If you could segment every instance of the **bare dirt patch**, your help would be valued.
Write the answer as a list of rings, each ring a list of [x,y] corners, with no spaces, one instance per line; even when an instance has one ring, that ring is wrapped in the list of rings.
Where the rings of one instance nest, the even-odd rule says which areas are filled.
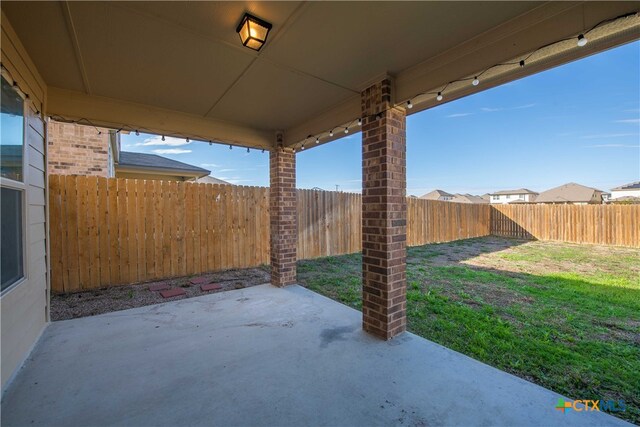
[[[56,321],[89,316],[187,298],[195,297],[216,292],[245,288],[270,282],[270,274],[267,268],[252,268],[248,269],[238,269],[200,275],[168,279],[160,282],[167,283],[171,288],[183,288],[187,294],[171,298],[163,298],[158,291],[154,292],[149,290],[149,287],[159,282],[150,282],[68,294],[56,295],[51,295],[51,320]],[[208,283],[216,283],[222,286],[219,290],[206,292],[202,291],[199,284],[194,284],[189,281],[195,277],[205,277]]]

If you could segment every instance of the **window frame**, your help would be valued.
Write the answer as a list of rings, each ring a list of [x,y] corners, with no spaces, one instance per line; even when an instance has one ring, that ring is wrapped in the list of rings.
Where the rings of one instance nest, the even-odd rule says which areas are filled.
[[[0,292],[0,298],[4,296],[24,283],[28,281],[29,272],[28,263],[28,226],[27,222],[28,214],[28,197],[27,193],[28,187],[27,135],[28,127],[29,100],[26,95],[18,87],[13,86],[14,91],[23,99],[23,123],[22,146],[23,181],[22,182],[6,178],[0,176],[0,187],[16,190],[22,193],[21,201],[22,205],[21,207],[22,243],[22,277]],[[1,76],[9,83],[14,81],[3,68]]]

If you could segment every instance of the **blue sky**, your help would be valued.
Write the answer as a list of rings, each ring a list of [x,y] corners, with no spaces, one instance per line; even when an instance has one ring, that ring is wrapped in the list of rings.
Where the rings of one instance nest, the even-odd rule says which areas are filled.
[[[407,119],[407,194],[421,195],[436,188],[448,191],[478,194],[504,189],[525,187],[538,192],[568,182],[575,182],[605,190],[640,179],[640,42],[636,42],[415,114]],[[210,169],[213,176],[241,185],[268,186],[268,153],[216,145],[168,138],[163,142],[156,135],[123,135],[123,150],[154,153]],[[318,187],[328,190],[361,191],[361,134],[355,133],[339,140],[297,154],[297,184],[300,189]]]

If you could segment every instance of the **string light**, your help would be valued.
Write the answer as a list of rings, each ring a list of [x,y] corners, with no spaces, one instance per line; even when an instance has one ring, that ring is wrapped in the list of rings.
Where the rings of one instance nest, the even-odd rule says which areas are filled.
[[[264,150],[263,148],[261,152],[264,153],[265,152],[265,148]]]
[[[187,136],[186,138],[186,143],[189,143],[190,141],[190,140]]]
[[[304,150],[305,147],[304,142],[301,146],[301,150]]]
[[[251,148],[247,147],[247,153],[250,153],[250,149]]]
[[[232,150],[233,146],[231,145],[229,145],[229,149]]]
[[[345,127],[344,132],[346,134],[350,133],[349,132],[349,131],[348,127]]]
[[[532,51],[522,59],[516,62],[497,63],[487,68],[474,77],[472,81],[473,87],[479,84],[479,77],[488,71],[496,67],[514,65],[518,65],[523,68],[526,64],[526,61],[540,51],[554,45],[572,40],[576,41],[578,47],[583,47],[587,45],[589,41],[586,36],[592,31],[601,26],[607,24],[631,17],[637,17],[638,13],[636,11],[603,20],[578,35],[577,40],[574,37],[558,40],[540,47]],[[83,118],[76,120],[72,120],[57,116],[50,116],[52,119],[77,124],[87,124],[95,128],[99,135],[103,134],[90,120]],[[469,77],[455,81],[448,82],[444,88],[437,92],[436,101],[443,101],[443,93],[450,84],[469,80]],[[22,90],[15,79],[11,79],[14,86],[24,94],[25,98],[29,99],[29,94]],[[424,95],[432,94],[435,92],[424,92],[414,96],[414,98]],[[0,62],[0,67],[10,75],[10,71]],[[413,107],[411,98],[406,104],[409,109]],[[383,117],[382,113],[377,113],[374,117],[378,120]],[[357,119],[358,126],[362,126],[363,117]],[[334,137],[334,129],[329,130],[329,137]],[[122,129],[132,130],[132,126],[124,125]],[[139,137],[140,131],[135,128],[135,135]],[[161,140],[165,142],[165,135],[161,135]],[[148,133],[153,133],[153,129],[147,129]],[[348,127],[345,127],[345,134],[348,133]],[[316,136],[316,143],[319,143],[319,138]],[[213,145],[210,139],[208,144]],[[228,148],[233,149],[232,144]],[[280,147],[284,150],[284,145]],[[39,110],[37,114],[41,114]],[[189,138],[185,138],[189,142]]]
[[[577,46],[582,47],[583,47],[588,43],[588,39],[583,35],[585,34],[580,34],[578,37],[577,44]]]
[[[209,146],[212,146],[212,141],[209,141]]]

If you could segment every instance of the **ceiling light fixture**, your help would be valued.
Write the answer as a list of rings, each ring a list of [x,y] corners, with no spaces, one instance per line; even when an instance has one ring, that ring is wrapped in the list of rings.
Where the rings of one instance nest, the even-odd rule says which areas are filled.
[[[259,51],[266,42],[268,34],[273,25],[267,22],[247,13],[246,12],[236,30],[240,37],[242,44],[247,47],[256,51]]]

